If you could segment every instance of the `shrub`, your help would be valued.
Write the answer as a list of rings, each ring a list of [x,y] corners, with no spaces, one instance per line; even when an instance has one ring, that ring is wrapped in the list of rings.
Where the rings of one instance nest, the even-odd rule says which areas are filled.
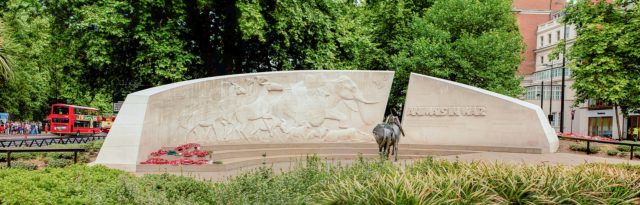
[[[630,152],[631,150],[631,146],[625,145],[618,145],[617,144],[616,149],[622,152]],[[638,146],[634,146],[634,151],[640,151],[640,143],[632,141],[621,141],[627,143],[631,143],[638,144]]]
[[[316,156],[309,156],[304,163],[300,162],[289,172],[278,174],[271,167],[263,166],[221,183],[202,181],[188,177],[165,174],[136,177],[122,171],[109,169],[103,166],[85,166],[73,165],[62,168],[47,168],[43,170],[29,171],[14,169],[0,169],[0,198],[3,204],[320,204],[522,204],[634,204],[640,191],[640,166],[626,165],[591,164],[574,167],[543,165],[515,165],[455,162],[437,160],[427,158],[402,167],[397,166],[386,160],[367,161],[360,159],[347,167],[323,162]]]
[[[48,157],[44,159],[47,167],[58,168],[60,168],[68,166],[72,164],[73,163],[72,160],[64,159],[52,158]]]
[[[88,153],[89,151],[90,153],[99,152],[104,142],[104,140],[98,140],[94,141],[91,141],[87,143],[83,144],[82,143],[82,147],[86,149]]]
[[[74,157],[74,153],[72,152],[48,152],[47,154],[46,152],[46,157],[50,158],[61,159],[73,159]]]
[[[35,159],[45,155],[42,153],[33,153],[22,152],[18,153],[12,153],[11,155],[11,159],[14,160],[28,160]],[[6,161],[7,159],[7,153],[0,153],[0,161]]]
[[[39,167],[37,165],[29,162],[21,161],[12,161],[11,163],[11,167],[7,167],[7,164],[5,163],[1,164],[0,167],[4,169],[9,168],[14,169],[31,170],[35,170]]]
[[[574,151],[585,152],[587,151],[587,147],[586,143],[579,143],[577,144],[572,144],[570,145],[570,149]],[[598,153],[601,149],[600,147],[592,144],[589,146],[590,152],[591,153]]]
[[[610,156],[614,156],[618,155],[619,151],[614,149],[609,149],[611,150],[607,150],[607,154]]]

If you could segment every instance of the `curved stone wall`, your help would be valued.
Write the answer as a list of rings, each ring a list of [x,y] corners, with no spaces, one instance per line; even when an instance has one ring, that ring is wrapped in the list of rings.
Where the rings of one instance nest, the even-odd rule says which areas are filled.
[[[407,137],[402,139],[401,143],[450,146],[458,149],[466,147],[475,150],[540,153],[556,152],[559,145],[557,136],[540,107],[524,101],[467,85],[423,75],[412,73],[410,79],[404,110],[402,124]]]
[[[204,145],[255,143],[330,142],[374,142],[370,133],[375,125],[382,121],[394,73],[389,71],[292,71],[246,74],[215,77],[185,81],[152,88],[128,95],[97,158],[96,163],[131,171],[135,171],[136,164],[146,159],[149,153],[163,147],[195,142]]]

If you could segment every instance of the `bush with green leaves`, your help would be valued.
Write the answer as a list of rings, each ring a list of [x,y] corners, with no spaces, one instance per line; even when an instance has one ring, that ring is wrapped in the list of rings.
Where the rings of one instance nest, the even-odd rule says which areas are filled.
[[[29,170],[35,170],[39,167],[35,164],[30,162],[22,161],[12,161],[11,163],[11,167],[9,167],[8,168],[7,163],[4,163],[0,164],[0,168],[5,169],[10,169]],[[0,197],[0,202],[2,202],[1,198]]]
[[[11,155],[11,159],[14,160],[28,160],[40,158],[44,156],[44,153],[35,153],[22,152],[18,153],[12,153]],[[7,153],[0,153],[0,161],[6,161],[8,156]]]
[[[614,149],[609,149],[611,150],[607,150],[607,155],[611,156],[615,156],[618,155],[619,151]]]
[[[56,168],[60,168],[68,166],[74,163],[72,162],[74,161],[66,159],[62,159],[47,157],[45,160],[46,167]]]
[[[618,145],[617,144],[616,149],[622,152],[630,152],[631,150],[631,146],[625,145]],[[623,141],[621,142],[637,144],[639,145],[635,146],[634,147],[634,151],[640,151],[640,144],[639,142],[629,141]]]
[[[82,147],[86,149],[88,153],[89,152],[92,153],[99,152],[104,142],[104,140],[98,140],[94,141],[91,141],[84,144],[82,144]]]
[[[570,145],[570,149],[574,151],[585,152],[587,151],[587,147],[586,143],[578,143],[576,144],[572,144]],[[589,149],[589,153],[596,153],[600,152],[601,148],[599,146],[592,144],[590,144]]]
[[[626,165],[590,164],[574,167],[543,165],[507,165],[503,164],[450,162],[428,158],[401,167],[384,160],[366,161],[360,158],[348,166],[323,162],[319,157],[311,156],[286,173],[276,173],[272,168],[264,166],[230,179],[225,182],[212,182],[196,180],[191,177],[165,174],[137,177],[129,173],[100,166],[73,165],[63,168],[47,168],[43,170],[27,171],[16,169],[0,169],[0,201],[4,204],[318,204],[506,204],[632,204],[640,202],[640,166]]]

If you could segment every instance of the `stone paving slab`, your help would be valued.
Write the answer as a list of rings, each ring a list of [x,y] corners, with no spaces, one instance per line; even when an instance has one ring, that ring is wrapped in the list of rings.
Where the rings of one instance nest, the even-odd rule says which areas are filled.
[[[477,153],[443,156],[434,156],[434,159],[452,160],[451,161],[457,160],[465,162],[471,162],[480,161],[492,163],[519,164],[525,164],[530,165],[541,164],[556,165],[575,166],[587,163],[631,164],[634,165],[640,165],[640,160],[635,160],[608,158],[567,153],[534,154],[514,153],[492,152]],[[235,176],[260,167],[262,165],[256,165],[235,170],[220,172],[193,172],[171,173],[172,174],[193,177],[200,180],[213,181],[225,181]],[[295,167],[296,162],[282,162],[269,164],[277,174],[288,171]],[[355,160],[328,160],[327,162],[334,164],[340,164],[349,167]],[[396,161],[399,166],[404,166],[413,162],[415,160],[409,159]],[[139,171],[136,175],[140,176],[148,174],[163,174],[160,172],[152,172],[140,173]]]

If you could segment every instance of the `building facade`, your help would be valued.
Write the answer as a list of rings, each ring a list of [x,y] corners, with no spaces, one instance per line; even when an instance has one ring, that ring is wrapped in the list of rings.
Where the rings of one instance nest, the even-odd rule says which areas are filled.
[[[534,51],[536,48],[537,38],[536,33],[538,25],[548,22],[551,18],[551,14],[561,10],[566,4],[565,0],[513,0],[513,12],[516,17],[520,32],[526,45],[522,63],[518,66],[518,73],[522,75],[529,75],[535,72],[535,55]]]
[[[628,128],[638,127],[639,120],[637,116],[633,116],[628,119],[623,119],[620,114],[616,120],[615,112],[612,106],[606,103],[595,101],[581,102],[574,106],[576,93],[571,87],[574,81],[571,76],[571,70],[565,66],[568,62],[563,62],[564,58],[561,50],[555,58],[552,54],[556,48],[559,42],[566,38],[567,48],[570,48],[575,41],[577,34],[573,25],[565,25],[560,22],[561,13],[557,12],[551,15],[551,20],[537,26],[535,34],[536,36],[536,42],[534,51],[535,69],[533,73],[525,75],[522,84],[525,90],[524,100],[540,106],[548,117],[551,125],[556,131],[560,131],[562,91],[562,75],[563,67],[565,72],[564,103],[564,125],[562,131],[566,133],[574,133],[582,135],[597,136],[605,136],[617,139],[618,134],[616,121],[625,122],[621,124],[621,129],[623,133],[623,138],[626,138]]]

